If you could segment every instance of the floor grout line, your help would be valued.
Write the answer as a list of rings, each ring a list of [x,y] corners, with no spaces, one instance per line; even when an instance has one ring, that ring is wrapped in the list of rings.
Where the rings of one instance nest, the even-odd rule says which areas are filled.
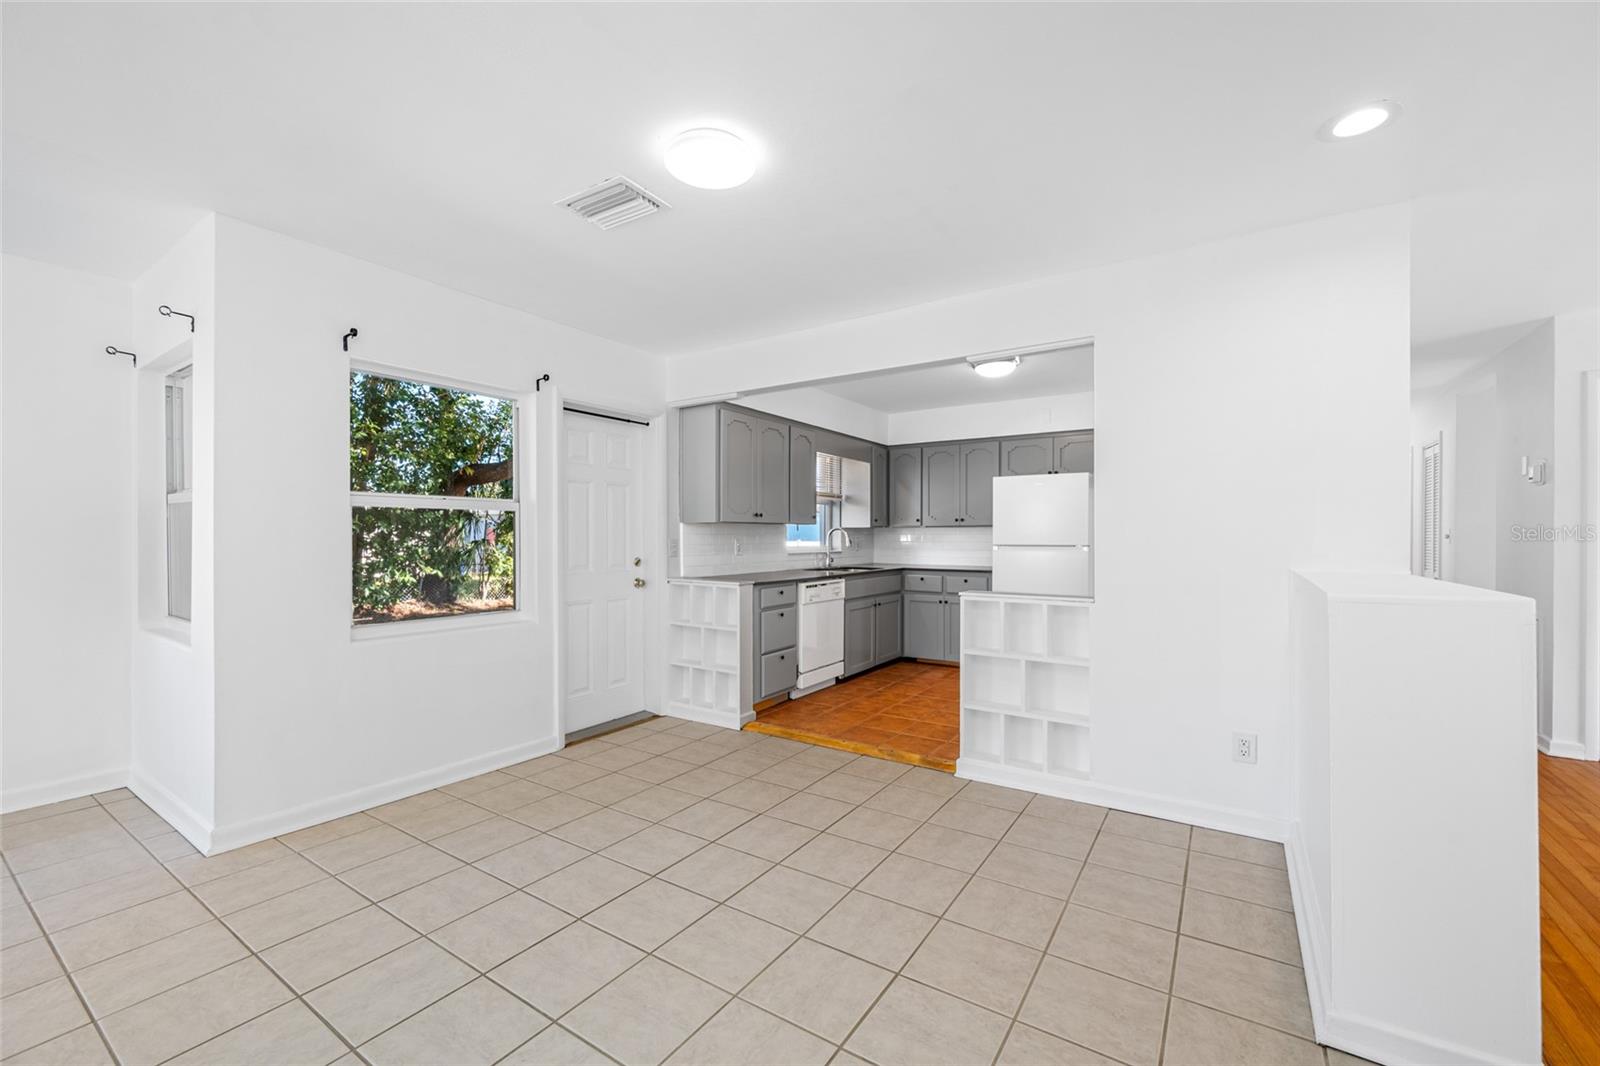
[[[709,985],[728,997],[702,1024],[689,1031],[689,1033],[677,1045],[675,1045],[674,1051],[686,1044],[714,1018],[725,1009],[728,1003],[737,1000],[771,1015],[773,1012],[742,998],[744,992],[794,947],[793,945],[803,939],[812,943],[836,951],[843,955],[879,969],[890,971],[890,978],[850,1029],[843,1039],[838,1041],[833,1041],[832,1039],[813,1033],[832,1047],[841,1048],[873,1013],[887,991],[900,978],[916,983],[920,986],[933,988],[941,994],[951,996],[965,1003],[972,1003],[973,1006],[986,1011],[993,1011],[993,1008],[977,1003],[972,1003],[972,1001],[939,988],[936,985],[928,985],[926,982],[919,981],[904,974],[905,967],[910,964],[911,961],[926,943],[928,939],[946,921],[988,936],[996,937],[998,940],[1035,950],[1040,954],[1016,1008],[1012,1013],[1000,1046],[1002,1051],[1019,1021],[1022,1009],[1045,960],[1050,958],[1049,946],[1053,943],[1071,904],[1072,895],[1076,892],[1078,883],[1088,865],[1089,865],[1089,854],[1093,852],[1095,845],[1105,833],[1116,837],[1141,841],[1149,844],[1161,844],[1162,846],[1173,847],[1162,841],[1155,841],[1134,834],[1126,834],[1106,827],[1109,820],[1107,812],[1103,809],[1093,837],[1083,859],[1072,859],[1071,857],[1005,839],[1015,825],[1024,815],[1028,815],[1033,799],[1031,798],[1019,810],[1008,806],[1001,806],[996,804],[985,804],[981,800],[969,799],[966,802],[974,802],[991,811],[1003,811],[1010,815],[1009,820],[1006,822],[1004,829],[999,834],[991,837],[988,833],[976,834],[956,826],[945,826],[933,820],[967,789],[970,783],[962,782],[954,790],[931,792],[923,789],[917,789],[914,785],[907,785],[903,779],[914,770],[909,765],[898,774],[894,778],[886,780],[844,772],[853,764],[861,763],[862,758],[872,758],[872,756],[858,756],[857,758],[838,763],[833,759],[819,761],[805,758],[810,753],[818,749],[808,748],[797,742],[786,742],[780,748],[772,745],[767,745],[762,741],[775,738],[763,738],[749,743],[715,745],[721,749],[721,753],[699,763],[692,763],[687,759],[672,760],[672,752],[678,750],[677,747],[660,752],[631,746],[625,743],[613,743],[606,740],[604,748],[591,749],[592,754],[597,754],[598,756],[608,750],[621,749],[624,747],[645,757],[629,765],[618,769],[595,764],[585,761],[570,758],[560,758],[560,761],[592,766],[596,771],[599,771],[598,776],[594,777],[591,780],[599,780],[613,775],[623,775],[644,786],[633,794],[640,793],[654,788],[671,787],[671,781],[676,779],[675,777],[657,781],[627,773],[633,766],[643,765],[656,759],[667,759],[692,768],[676,775],[677,777],[687,776],[698,770],[711,769],[729,776],[735,779],[734,784],[713,792],[709,797],[691,793],[685,793],[687,795],[693,796],[695,803],[689,805],[691,807],[706,800],[714,800],[721,793],[754,780],[789,792],[789,796],[769,806],[765,810],[759,810],[758,812],[747,807],[737,807],[746,817],[733,827],[710,839],[700,836],[697,832],[688,835],[694,837],[697,843],[693,849],[654,872],[639,869],[627,863],[621,863],[642,876],[643,880],[625,892],[602,903],[580,916],[572,916],[572,921],[568,922],[566,925],[563,925],[561,928],[564,930],[581,921],[590,928],[601,932],[608,936],[614,935],[587,921],[595,912],[652,880],[660,880],[664,883],[697,896],[710,904],[706,912],[665,940],[662,944],[657,945],[655,949],[649,950],[640,959],[603,984],[559,1016],[551,1019],[551,1024],[577,1039],[589,1044],[565,1026],[561,1025],[559,1021],[637,966],[646,958],[653,958],[679,972],[688,973],[697,980]],[[213,909],[212,906],[199,896],[195,890],[196,886],[178,878],[179,885],[172,893],[166,893],[162,897],[186,891],[191,898],[193,898],[206,913],[210,914],[236,940],[240,939],[227,918],[314,886],[322,885],[326,881],[336,881],[353,890],[364,902],[357,909],[295,934],[294,936],[278,942],[281,944],[322,928],[327,925],[372,906],[401,921],[408,930],[416,935],[402,944],[376,957],[379,959],[402,949],[414,945],[418,940],[425,940],[451,958],[459,960],[474,975],[450,991],[402,1018],[382,1031],[387,1032],[489,973],[475,966],[432,938],[434,933],[498,903],[520,892],[538,900],[539,897],[529,890],[533,884],[536,884],[539,880],[543,880],[545,877],[553,876],[572,864],[571,863],[558,867],[557,869],[542,874],[540,878],[536,879],[534,882],[522,887],[489,873],[481,869],[477,864],[530,841],[538,840],[540,837],[550,836],[557,840],[564,840],[564,838],[555,835],[554,831],[585,816],[580,816],[551,826],[549,829],[542,830],[510,816],[510,814],[474,802],[471,796],[459,796],[441,789],[430,789],[416,795],[426,795],[429,792],[438,792],[444,798],[432,806],[442,806],[454,799],[484,812],[484,817],[461,827],[456,827],[455,829],[449,830],[448,832],[436,834],[431,839],[425,839],[415,833],[385,820],[381,817],[371,814],[371,811],[353,812],[366,814],[380,824],[395,829],[397,832],[402,834],[410,838],[414,843],[391,853],[390,854],[373,859],[336,874],[316,861],[305,856],[304,851],[284,842],[282,837],[269,838],[281,846],[286,853],[263,858],[258,862],[201,883],[200,885],[212,882],[247,873],[250,871],[288,857],[289,854],[306,860],[310,865],[314,866],[322,876],[318,877],[316,880],[252,902],[244,907],[237,907],[230,911],[227,917]],[[662,957],[655,952],[722,906],[739,912],[748,914],[730,902],[747,887],[767,874],[776,866],[807,874],[808,876],[819,876],[797,866],[790,866],[789,861],[801,850],[825,834],[841,840],[849,840],[861,846],[868,846],[881,851],[875,862],[851,884],[843,884],[830,877],[823,877],[823,880],[828,881],[844,890],[837,900],[831,904],[803,932],[795,933],[792,930],[784,929],[795,937],[786,948],[771,960],[736,991],[729,993],[724,988],[705,982],[704,978],[700,978]],[[927,931],[918,939],[917,945],[913,948],[899,967],[889,970],[887,967],[884,967],[882,964],[812,938],[812,932],[847,900],[851,895],[858,892],[876,899],[885,900],[895,906],[907,906],[897,900],[878,895],[868,890],[859,887],[866,882],[879,867],[883,865],[891,855],[900,854],[912,859],[917,859],[919,861],[929,861],[921,856],[899,850],[920,829],[931,825],[966,834],[973,837],[988,840],[988,845],[975,866],[970,871],[960,867],[944,867],[957,870],[965,875],[958,890],[937,914],[931,914],[918,908],[909,908],[922,914],[930,914],[933,920]],[[957,899],[980,877],[982,868],[1002,842],[1012,846],[1040,854],[1047,854],[1077,864],[1077,872],[1074,874],[1073,885],[1069,889],[1067,898],[1061,899],[1060,897],[1051,896],[1048,893],[1035,893],[1060,902],[1060,911],[1058,912],[1050,934],[1044,939],[1043,948],[1034,948],[1031,944],[1023,942],[946,917]],[[804,823],[792,822],[790,823],[804,828],[813,834],[804,843],[773,863],[774,862],[761,856],[753,857],[769,863],[767,870],[728,895],[726,899],[717,899],[690,887],[684,886],[665,880],[661,874],[705,850],[711,844],[716,843],[759,817],[773,817],[788,822],[790,820],[769,812],[795,796],[805,795],[814,797],[821,797],[849,808],[820,828],[805,824]],[[471,910],[454,916],[447,922],[426,934],[382,906],[387,900],[459,872],[466,866],[497,880],[507,889],[506,893]],[[867,807],[866,805],[894,784],[921,792],[922,794],[939,799],[925,816],[909,816],[909,820],[916,824],[904,837],[901,838],[894,847],[886,848],[867,841],[854,840],[852,837],[844,836],[842,833],[833,833],[831,830],[844,817],[859,810],[873,810],[897,818],[907,818],[908,816],[897,810],[886,810],[880,807]],[[355,889],[342,878],[354,871],[392,857],[393,856],[422,843],[447,856],[458,865],[414,885],[410,885],[407,888],[390,893],[382,899],[373,899],[359,889]],[[439,847],[434,841],[497,818],[518,822],[527,827],[534,835],[505,846],[470,861]],[[600,855],[611,860],[611,861],[620,861],[604,855],[604,852],[650,829],[652,826],[662,826],[664,828],[673,828],[664,824],[678,812],[677,810],[657,819],[633,815],[615,804],[624,803],[630,799],[632,794],[609,803],[597,805],[596,809],[591,814],[614,810],[633,817],[640,817],[640,820],[645,824],[598,849],[592,850],[587,845],[575,845],[586,854],[584,856],[574,860],[576,863],[591,855]],[[288,985],[288,982],[261,955],[256,949],[252,948],[250,945],[241,943],[247,953],[246,957],[257,959],[275,978],[285,986],[286,990],[289,992],[291,1000],[286,1000],[285,1002],[296,1000],[304,1004],[310,1013],[332,1032],[357,1057],[366,1061],[355,1046],[335,1027],[306,1001],[305,996],[294,990],[294,988]],[[1175,948],[1171,974],[1166,992],[1166,1010],[1163,1017],[1162,1046],[1165,1050],[1166,1030],[1171,1011],[1171,1000],[1176,997],[1171,992],[1176,970],[1176,943],[1184,934],[1181,932],[1181,920],[1182,920],[1182,910],[1188,887],[1188,866],[1193,854],[1196,854],[1193,847],[1193,836],[1191,832],[1188,846],[1184,848],[1184,881],[1177,886],[1180,890],[1180,902],[1179,902],[1179,930],[1163,930],[1174,934]],[[825,791],[812,791],[827,778],[842,775],[873,786],[873,790],[858,800],[840,799],[837,795],[829,795],[828,792]],[[93,801],[116,823],[119,829],[121,829],[126,837],[152,857],[157,864],[170,873],[170,870],[167,870],[168,863],[188,858],[188,855],[166,860],[158,859],[143,838],[135,836],[130,829],[105,807],[105,803],[95,797]],[[787,763],[795,762],[794,772],[788,777],[775,780],[760,777]],[[279,1004],[231,1028],[209,1036],[202,1043],[218,1038],[226,1033],[250,1023],[284,1004]],[[1218,854],[1211,857],[1247,864],[1270,870],[1282,874],[1281,868],[1269,864],[1252,863],[1251,861]],[[87,1010],[87,1003],[83,999],[75,980],[71,982],[89,1016],[95,1024],[99,1035],[110,1051],[109,1041],[99,1026],[99,1021]],[[490,977],[497,988],[501,988],[542,1016],[548,1015],[531,1003],[503,985],[497,979]],[[721,740],[722,738],[718,733],[702,734],[691,738],[679,747],[695,746],[707,740]],[[49,933],[43,933],[62,970],[71,979],[71,973],[61,958]],[[1240,951],[1242,953],[1293,967],[1291,963],[1285,963],[1280,959],[1257,955],[1231,945],[1219,944],[1218,946],[1234,951]],[[318,985],[318,988],[325,987],[327,984],[341,979],[342,977],[347,976],[349,973],[355,972],[356,970],[363,968],[364,966],[370,965],[371,962],[376,961],[374,958]],[[641,734],[641,736],[659,736],[669,734],[676,727],[662,727]],[[554,788],[552,786],[541,786],[550,789],[550,796],[546,796],[545,799],[555,795],[574,795],[569,789]],[[319,841],[317,845],[312,845],[312,848],[325,843],[331,843],[374,827],[367,827],[328,841]],[[517,952],[511,959],[547,940],[545,936]],[[1048,817],[1043,820],[1064,826],[1074,824],[1071,820],[1062,820],[1062,819],[1049,819]],[[525,1046],[529,1041],[537,1039],[540,1033],[543,1033],[549,1028],[549,1025],[532,1036],[517,1047]],[[1009,887],[1025,892],[1031,892],[1031,889],[1023,889],[1021,886],[1011,885],[1009,882],[998,882],[997,883],[1006,884]],[[32,904],[25,893],[23,893],[23,899],[30,904],[30,912],[37,922],[37,913],[32,911]],[[63,815],[93,808],[93,804],[72,811],[61,812]],[[606,735],[610,739],[625,735],[626,730]],[[514,779],[532,781],[532,778],[511,774]],[[415,797],[405,797],[391,802],[400,804]],[[188,984],[189,982],[199,979],[198,977],[189,978],[185,982],[175,987],[182,987],[183,984]],[[1121,870],[1122,873],[1126,873],[1134,876],[1147,876],[1142,874]],[[708,754],[704,749],[695,752],[696,757]],[[219,968],[220,970],[241,960],[233,960]],[[581,788],[590,782],[581,782],[571,788]],[[62,862],[75,861],[84,857],[75,856]],[[151,834],[150,839],[164,836],[164,833],[161,834]],[[749,915],[751,918],[766,921],[758,915]],[[1257,1025],[1263,1025],[1261,1022],[1254,1022],[1252,1019],[1243,1019]],[[118,911],[111,912],[113,915],[130,908],[120,908]],[[1238,899],[1225,894],[1221,894],[1222,898]],[[423,808],[418,814],[424,813],[433,807]],[[142,905],[151,901],[149,899],[133,905]],[[805,780],[798,788],[795,787],[797,781]],[[501,773],[504,770],[488,771],[487,773]],[[1127,980],[1127,978],[1120,978],[1120,975],[1109,974],[1122,980]],[[368,1039],[376,1039],[381,1033],[375,1034]],[[495,968],[510,960],[503,960],[502,962],[496,964]],[[1229,1016],[1234,1016],[1225,1011],[1218,1012]],[[1240,900],[1248,905],[1254,901]],[[178,935],[179,933],[184,932],[183,930],[167,935]],[[277,944],[262,949],[269,950]],[[1205,938],[1195,937],[1196,940],[1205,940]],[[556,930],[550,936],[560,932],[561,930]],[[126,797],[119,797],[119,801],[125,800]],[[38,923],[43,932],[43,923]],[[156,993],[157,996],[169,990],[163,990],[161,993]],[[993,878],[984,878],[985,880],[998,880]],[[548,901],[541,900],[542,903],[548,905]],[[723,766],[713,765],[722,762]],[[945,866],[935,860],[937,865]],[[1138,921],[1138,919],[1126,919],[1131,921]],[[484,793],[493,789],[484,789]],[[102,915],[97,917],[108,917],[109,915]],[[1274,1026],[1267,1026],[1268,1028],[1276,1029]],[[802,1031],[805,1031],[803,1026],[799,1026]],[[1206,941],[1208,943],[1216,943],[1215,941]],[[6,869],[10,869],[8,861]],[[1217,1008],[1207,1007],[1215,1011]],[[46,819],[36,819],[34,822]],[[1262,904],[1253,904],[1258,906],[1264,906]],[[1096,969],[1092,966],[1085,968]],[[317,989],[310,989],[308,993]],[[1040,817],[1038,815],[1033,815],[1033,817]],[[199,975],[199,977],[204,977],[206,975]],[[146,1000],[140,1000],[139,1002],[145,1002]],[[1111,869],[1117,869],[1115,867],[1110,867]],[[474,775],[474,776],[484,776],[484,775]],[[531,802],[540,802],[540,801],[531,801]]]

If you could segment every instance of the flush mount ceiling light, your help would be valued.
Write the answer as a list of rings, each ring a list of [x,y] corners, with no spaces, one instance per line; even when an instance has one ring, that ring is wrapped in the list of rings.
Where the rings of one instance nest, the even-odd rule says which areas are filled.
[[[756,163],[755,154],[749,145],[739,137],[725,130],[709,127],[700,127],[679,133],[666,148],[664,160],[667,169],[675,178],[693,187],[711,190],[724,190],[742,185],[753,175]]]
[[[978,375],[987,378],[999,378],[1007,376],[1014,372],[1020,365],[1021,359],[1018,355],[994,359],[974,360],[968,361],[972,368]]]
[[[1399,105],[1392,101],[1381,100],[1365,104],[1329,120],[1319,131],[1319,136],[1325,140],[1343,140],[1369,133],[1385,125],[1401,115]]]

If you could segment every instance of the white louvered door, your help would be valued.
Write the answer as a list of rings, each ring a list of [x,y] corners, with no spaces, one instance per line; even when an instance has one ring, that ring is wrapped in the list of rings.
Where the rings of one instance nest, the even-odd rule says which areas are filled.
[[[1442,535],[1442,441],[1437,440],[1422,447],[1421,490],[1421,531],[1422,535],[1421,576],[1437,579],[1441,577]]]

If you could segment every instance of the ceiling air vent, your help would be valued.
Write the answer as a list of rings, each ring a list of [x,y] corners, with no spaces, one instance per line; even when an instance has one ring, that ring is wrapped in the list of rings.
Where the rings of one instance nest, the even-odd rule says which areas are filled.
[[[669,206],[661,199],[625,177],[617,176],[557,203],[604,230],[645,217]]]

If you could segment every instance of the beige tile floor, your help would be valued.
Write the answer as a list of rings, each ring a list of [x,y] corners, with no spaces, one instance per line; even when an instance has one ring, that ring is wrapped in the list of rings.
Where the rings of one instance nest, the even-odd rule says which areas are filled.
[[[658,1063],[1354,1063],[1314,1044],[1281,847],[1259,841],[956,779],[950,775],[777,739],[657,718],[567,750],[215,857],[203,858],[126,789],[4,816],[0,1048],[5,1063]]]

